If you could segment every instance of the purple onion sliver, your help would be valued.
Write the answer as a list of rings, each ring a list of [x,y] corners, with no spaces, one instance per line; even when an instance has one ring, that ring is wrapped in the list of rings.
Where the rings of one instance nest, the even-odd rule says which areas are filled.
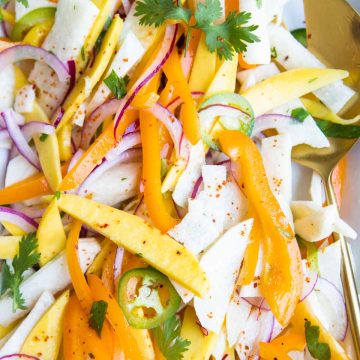
[[[264,298],[260,298],[258,297],[256,298],[246,297],[241,298],[251,305],[260,310],[266,311],[270,311],[270,309],[266,302]]]
[[[68,91],[67,95],[72,90],[75,84],[76,80],[76,64],[74,60],[68,60],[67,63],[69,71],[70,78],[70,82]]]
[[[318,279],[318,274],[314,272],[312,272],[308,274],[305,274],[304,281],[303,292],[301,297],[300,300],[301,301],[305,300],[312,292],[314,289],[317,283]]]
[[[194,186],[193,190],[191,194],[191,199],[195,199],[195,198],[197,195],[199,191],[199,189],[203,181],[203,179],[201,175],[196,181],[194,185]]]
[[[114,263],[113,267],[114,273],[114,279],[115,285],[116,287],[118,277],[121,275],[123,259],[124,257],[124,248],[120,247],[119,246],[116,250],[116,254]]]
[[[35,231],[38,227],[38,223],[33,219],[28,216],[22,212],[19,211],[8,207],[4,207],[0,206],[0,222],[1,222],[5,221],[13,224],[19,227],[26,232],[31,232]]]
[[[17,353],[13,354],[5,355],[1,357],[0,356],[0,360],[10,359],[11,358],[18,357],[26,359],[38,360],[42,360],[40,358],[30,355],[26,354]]]
[[[64,109],[61,107],[60,107],[56,110],[55,114],[54,119],[52,122],[54,127],[57,128],[63,117],[64,113]]]

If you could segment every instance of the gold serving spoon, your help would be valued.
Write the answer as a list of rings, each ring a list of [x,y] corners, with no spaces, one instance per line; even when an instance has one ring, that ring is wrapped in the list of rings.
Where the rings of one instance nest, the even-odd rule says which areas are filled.
[[[348,70],[350,75],[351,86],[360,93],[360,15],[344,0],[304,0],[309,49],[314,53],[330,67]],[[353,146],[357,140],[336,139],[330,138],[330,148],[316,149],[306,145],[301,145],[294,148],[292,154],[293,160],[319,173],[323,180],[328,204],[336,204],[336,200],[331,179],[334,168]],[[333,234],[335,241],[340,241],[342,253],[342,265],[341,274],[345,295],[347,311],[357,359],[360,359],[360,308],[359,299],[347,242],[343,236],[337,233]],[[341,115],[346,118],[359,114],[360,110],[360,97]]]

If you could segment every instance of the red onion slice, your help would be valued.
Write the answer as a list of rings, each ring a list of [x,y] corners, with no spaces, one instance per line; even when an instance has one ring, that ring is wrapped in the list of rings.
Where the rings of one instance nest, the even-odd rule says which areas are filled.
[[[33,219],[40,218],[42,217],[44,212],[46,209],[46,207],[36,205],[30,206],[23,205],[22,203],[16,203],[11,205],[12,208],[23,213],[29,217]]]
[[[61,121],[63,117],[64,113],[64,109],[61,107],[59,107],[55,112],[53,117],[52,118],[52,123],[55,128],[57,128],[57,127]]]
[[[3,360],[12,358],[16,357],[19,358],[28,359],[37,360],[41,360],[40,358],[30,355],[18,353],[14,353],[16,354],[3,355],[5,356],[0,357],[0,360]]]
[[[263,297],[243,297],[242,299],[256,308],[262,311],[270,311],[270,308],[266,301]]]
[[[58,57],[42,48],[39,48],[35,46],[23,44],[10,47],[0,52],[0,69],[3,69],[9,65],[23,60],[33,60],[46,63],[49,66],[55,71],[61,83],[62,82],[70,82],[70,78],[68,65],[62,62]]]
[[[182,125],[178,119],[167,109],[159,104],[155,104],[152,108],[145,110],[155,116],[159,120],[160,120],[167,129],[173,142],[177,158],[180,158],[186,160],[186,162],[189,157],[189,144],[187,140],[183,135],[183,129]]]
[[[15,225],[19,227],[26,232],[35,232],[38,227],[38,223],[34,220],[25,214],[17,210],[8,207],[4,207],[0,206],[0,220],[1,222],[5,221]]]
[[[179,97],[177,97],[174,99],[165,106],[169,111],[174,112],[175,109],[183,103],[183,100]],[[193,91],[191,93],[194,99],[198,99],[202,97],[205,93],[201,91]]]
[[[193,190],[191,194],[191,199],[195,199],[195,198],[199,192],[200,187],[203,182],[203,180],[202,176],[200,176],[195,183],[194,186]]]
[[[27,141],[21,131],[15,120],[18,115],[12,109],[8,109],[1,113],[1,114],[5,122],[9,135],[13,141],[16,148],[23,157],[32,165],[39,170],[41,169],[40,163],[39,159],[37,155],[29,145]]]
[[[67,62],[68,70],[69,68],[70,82],[68,91],[67,95],[71,91],[75,84],[76,80],[76,64],[74,60],[68,60]]]
[[[302,301],[306,299],[312,292],[316,286],[318,279],[318,274],[314,272],[310,271],[305,274],[304,275],[304,282],[302,295],[300,299],[300,301]]]
[[[115,287],[117,286],[117,282],[118,278],[121,274],[122,269],[122,265],[124,256],[124,248],[120,247],[118,247],[116,251],[116,254],[114,263],[113,267],[114,273],[114,283]]]
[[[10,153],[8,149],[0,148],[0,189],[2,189],[4,187],[5,183],[5,179],[8,165],[9,159],[9,153]]]
[[[116,136],[117,129],[126,109],[128,108],[135,97],[140,90],[158,73],[169,57],[175,45],[176,41],[176,37],[178,29],[178,25],[166,25],[164,40],[161,48],[152,64],[147,68],[145,72],[136,82],[130,90],[123,99],[123,102],[115,117],[114,128],[114,136]]]

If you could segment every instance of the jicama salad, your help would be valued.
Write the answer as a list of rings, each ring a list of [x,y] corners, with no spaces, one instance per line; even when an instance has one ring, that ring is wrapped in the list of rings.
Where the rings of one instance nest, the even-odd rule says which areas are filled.
[[[357,98],[346,71],[328,68],[308,50],[306,29],[289,32],[281,17],[286,0],[211,0],[183,2],[170,0],[0,0],[0,58],[0,359],[110,359],[222,360],[241,359],[354,359],[340,274],[341,250],[331,235],[335,232],[356,239],[356,232],[340,218],[337,207],[326,203],[321,177],[314,172],[309,183],[299,180],[302,169],[291,159],[292,147],[305,144],[315,148],[329,148],[331,138],[359,138],[358,117],[344,120],[343,111]],[[333,173],[335,191],[340,205],[344,167],[342,162]]]

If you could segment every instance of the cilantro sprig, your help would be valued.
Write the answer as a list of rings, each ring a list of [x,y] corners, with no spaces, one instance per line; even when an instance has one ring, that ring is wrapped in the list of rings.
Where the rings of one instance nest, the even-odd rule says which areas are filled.
[[[36,237],[34,233],[30,233],[30,234],[23,236],[19,243],[19,252],[13,259],[11,268],[7,263],[4,264],[2,274],[3,274],[1,290],[1,294],[7,293],[13,298],[13,313],[18,309],[26,310],[25,300],[20,290],[20,286],[24,279],[24,272],[37,264],[40,258],[40,253],[37,251],[38,245]]]
[[[319,326],[313,326],[312,327],[311,322],[307,321],[305,323],[305,336],[307,344],[308,349],[310,353],[315,359],[322,360],[330,360],[331,356],[330,348],[328,344],[319,342],[320,330]]]
[[[129,80],[128,76],[120,77],[117,74],[113,69],[112,71],[108,77],[103,80],[106,85],[111,91],[116,98],[119,99],[123,98],[126,94],[127,92],[126,87],[129,81]]]
[[[98,301],[95,301],[92,305],[89,322],[90,326],[96,331],[99,336],[101,336],[102,329],[104,324],[106,314],[108,306],[108,303],[102,300]]]
[[[183,359],[183,353],[187,351],[189,346],[191,343],[189,340],[181,338],[180,333],[181,327],[180,320],[174,315],[163,323],[161,327],[155,328],[153,332],[156,341],[161,352],[167,360],[179,360]]]
[[[168,20],[184,22],[188,29],[188,36],[190,33],[190,29],[194,28],[202,30],[205,34],[205,41],[210,52],[216,52],[220,59],[224,58],[228,60],[232,58],[234,54],[246,51],[247,44],[259,41],[259,38],[252,32],[258,29],[256,25],[245,26],[251,18],[251,14],[247,12],[233,12],[229,13],[224,21],[220,23],[217,21],[222,15],[222,7],[219,0],[205,0],[204,3],[198,3],[194,13],[191,10],[178,5],[171,0],[144,0],[136,2],[135,15],[139,17],[139,23],[142,25],[153,25],[157,27],[161,25]],[[193,15],[196,22],[194,25],[190,25],[190,20]]]

